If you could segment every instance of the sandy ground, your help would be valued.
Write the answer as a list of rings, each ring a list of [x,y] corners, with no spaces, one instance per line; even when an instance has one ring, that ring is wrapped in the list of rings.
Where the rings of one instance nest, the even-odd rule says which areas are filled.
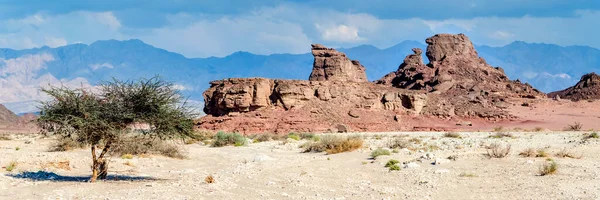
[[[0,168],[0,199],[596,199],[600,198],[600,168],[597,164],[600,160],[600,139],[583,139],[584,132],[542,132],[514,133],[514,138],[490,138],[491,133],[483,132],[461,133],[463,139],[443,137],[441,132],[407,133],[361,133],[365,138],[365,146],[358,151],[329,155],[322,153],[301,153],[299,146],[304,141],[275,141],[250,144],[246,146],[214,148],[199,144],[183,145],[188,154],[188,159],[175,159],[158,156],[138,157],[131,159],[111,158],[110,165],[111,180],[94,183],[85,182],[90,173],[90,152],[86,149],[63,152],[46,152],[52,139],[33,139],[21,138],[0,142],[0,166],[5,167],[11,162],[18,162],[12,173]],[[423,141],[412,146],[416,148],[435,146],[439,148],[430,152],[403,149],[391,155],[370,159],[370,152],[379,147],[386,147],[388,142],[395,138],[411,139],[415,137]],[[559,165],[558,174],[540,177],[538,171],[547,158],[522,157],[517,154],[527,148],[544,148]],[[487,146],[493,143],[512,144],[512,151],[507,158],[492,159],[485,156]],[[402,162],[413,161],[414,168],[403,168],[399,171],[390,171],[383,166],[389,159],[396,159]],[[581,159],[555,157],[554,153],[566,148]],[[53,166],[50,162],[56,162],[69,161],[68,167]],[[205,183],[206,175],[213,175],[217,182],[211,184]],[[450,156],[456,156],[456,160],[444,159]],[[46,173],[35,173],[43,169]],[[436,160],[442,164],[433,165]]]

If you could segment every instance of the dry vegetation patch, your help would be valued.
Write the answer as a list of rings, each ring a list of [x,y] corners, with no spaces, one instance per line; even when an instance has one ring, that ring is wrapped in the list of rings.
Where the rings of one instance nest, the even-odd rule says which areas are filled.
[[[320,140],[316,142],[314,141],[310,141],[300,146],[303,148],[303,152],[326,152],[329,154],[335,154],[337,153],[353,151],[357,149],[362,148],[364,142],[361,136],[353,136],[331,135],[326,135],[322,136]]]
[[[539,174],[542,176],[551,175],[556,174],[558,169],[558,165],[556,161],[552,160],[550,160],[550,161],[543,164],[539,169]]]
[[[499,143],[494,143],[490,145],[489,145],[487,149],[487,153],[486,155],[491,158],[502,158],[507,157],[511,150],[511,146],[510,144],[502,145]]]

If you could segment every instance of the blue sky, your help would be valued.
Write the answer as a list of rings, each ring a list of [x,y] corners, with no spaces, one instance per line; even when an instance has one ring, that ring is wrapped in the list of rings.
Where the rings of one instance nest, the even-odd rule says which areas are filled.
[[[246,51],[259,54],[308,52],[310,43],[320,43],[335,47],[350,47],[369,43],[380,48],[386,48],[407,39],[421,41],[436,33],[465,33],[477,44],[496,46],[504,45],[516,40],[531,42],[565,45],[585,45],[600,48],[600,0],[453,0],[449,1],[433,0],[406,1],[398,0],[295,0],[291,1],[273,0],[229,0],[209,1],[195,0],[191,1],[141,0],[0,0],[0,47],[19,49],[39,47],[45,45],[53,47],[76,43],[91,43],[98,40],[115,39],[121,40],[137,38],[157,47],[180,53],[188,57],[224,56],[237,51]]]

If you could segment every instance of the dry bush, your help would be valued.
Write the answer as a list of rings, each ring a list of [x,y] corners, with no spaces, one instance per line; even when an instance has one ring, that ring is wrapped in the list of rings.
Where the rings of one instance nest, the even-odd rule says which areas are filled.
[[[476,174],[467,172],[464,172],[458,175],[461,177],[466,177],[471,178],[478,177]]]
[[[184,143],[187,144],[194,144],[200,142],[201,142],[212,139],[215,135],[215,133],[208,131],[196,131],[192,133],[189,138],[184,139]]]
[[[584,139],[595,139],[600,138],[600,136],[597,132],[594,132],[587,134],[588,133],[584,134]]]
[[[459,139],[463,137],[457,132],[447,132],[442,136],[449,138],[457,138]]]
[[[0,140],[11,140],[11,138],[7,135],[9,134],[4,133],[2,134],[0,134]]]
[[[538,151],[537,149],[537,153],[536,157],[547,157],[549,156],[547,152],[543,149],[539,149]]]
[[[504,146],[498,143],[494,143],[489,146],[488,147],[487,152],[487,156],[491,158],[503,158],[509,155],[511,149],[511,145],[509,144],[504,145]]]
[[[212,175],[209,175],[205,178],[205,182],[209,184],[211,184],[215,182],[215,180],[213,176]]]
[[[117,140],[110,155],[116,156],[120,156],[128,154],[134,155],[151,154],[155,154],[162,155],[168,157],[182,159],[186,157],[182,149],[176,144],[172,141],[168,141],[146,137],[127,137]]]
[[[134,155],[130,154],[124,154],[120,157],[123,159],[133,159]]]
[[[7,166],[4,167],[6,171],[10,172],[12,171],[17,167],[18,163],[14,161],[10,162]]]
[[[497,126],[499,127],[494,127],[493,130],[493,132],[503,132],[504,131],[504,127],[502,126]]]
[[[558,165],[554,160],[547,162],[541,166],[539,170],[539,174],[542,176],[551,175],[556,173],[558,169]]]
[[[312,141],[305,143],[300,147],[303,148],[303,152],[326,152],[329,154],[333,154],[352,151],[361,148],[363,144],[363,139],[359,136],[345,136],[337,135],[339,136],[330,135],[326,135],[321,137],[320,141],[316,142]]]
[[[69,137],[60,137],[55,140],[55,141],[51,143],[48,151],[53,152],[71,151],[72,150],[85,148],[88,146],[81,142],[80,142],[73,138]]]
[[[490,138],[503,138],[507,137],[510,138],[514,138],[514,135],[512,133],[508,132],[496,132],[495,134],[490,136]]]
[[[537,150],[533,148],[528,148],[518,154],[521,156],[526,157],[537,157],[538,153],[537,155]]]
[[[568,125],[567,126],[564,130],[567,131],[580,131],[582,129],[583,125],[579,122],[574,122],[574,124]]]
[[[412,138],[407,141],[414,143],[415,144],[419,144],[423,141],[419,138],[418,138],[414,137],[416,138]]]
[[[544,128],[540,127],[536,127],[532,130],[535,132],[540,132],[544,130]]]
[[[412,145],[406,140],[402,138],[394,138],[389,141],[387,146],[391,149],[396,149],[411,148]]]
[[[568,158],[572,158],[579,159],[583,156],[578,156],[574,155],[571,151],[565,148],[555,154],[556,157]]]

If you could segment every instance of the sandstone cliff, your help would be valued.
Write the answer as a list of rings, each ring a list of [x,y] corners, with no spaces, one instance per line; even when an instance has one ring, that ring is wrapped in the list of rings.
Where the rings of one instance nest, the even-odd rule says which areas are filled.
[[[312,52],[314,59],[313,70],[309,77],[309,80],[314,81],[339,81],[362,82],[367,82],[365,67],[361,65],[359,61],[348,59],[344,53],[336,51],[335,49],[329,48],[319,44],[312,44]]]

